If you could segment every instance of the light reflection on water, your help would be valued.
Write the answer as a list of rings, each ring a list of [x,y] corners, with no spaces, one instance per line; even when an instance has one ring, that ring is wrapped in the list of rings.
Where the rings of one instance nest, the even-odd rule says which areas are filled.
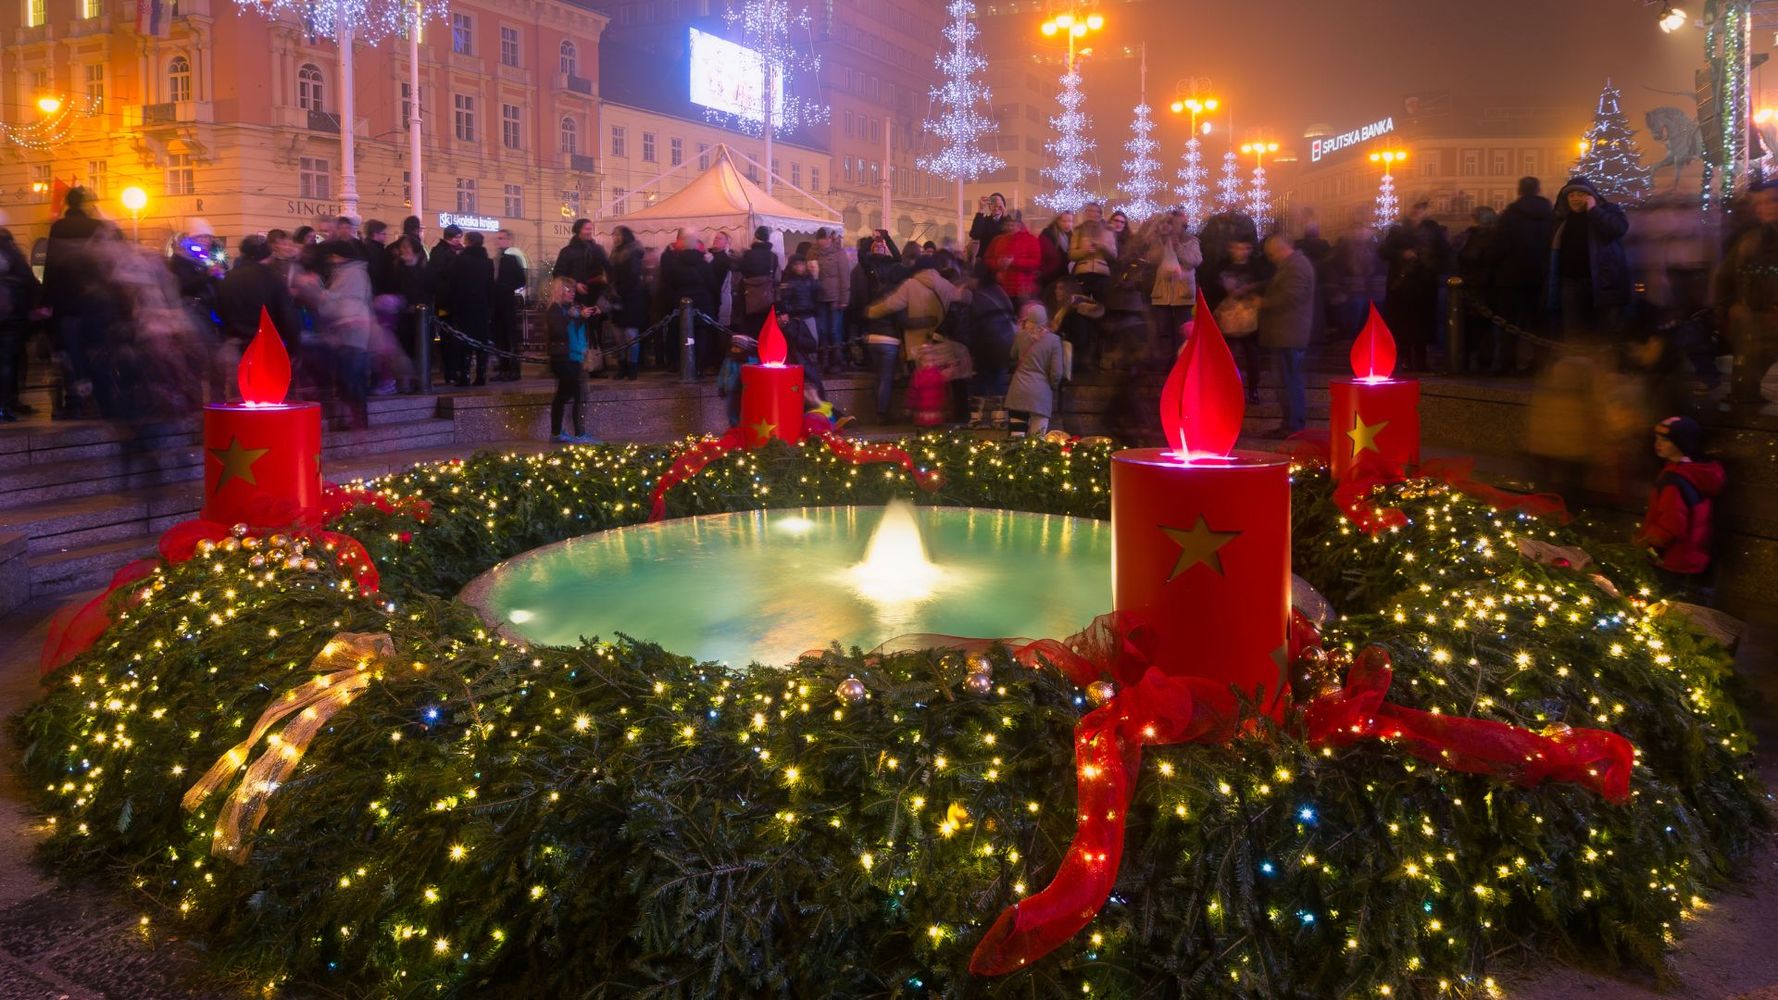
[[[868,649],[900,633],[925,632],[970,637],[1066,637],[1110,608],[1110,524],[1086,519],[979,509],[919,508],[913,512],[929,558],[942,572],[925,597],[876,602],[860,596],[851,576],[884,512],[883,507],[820,507],[716,515],[630,527],[577,538],[515,557],[474,581],[462,595],[511,632],[533,642],[560,644],[623,632],[701,660],[781,664],[834,640]]]

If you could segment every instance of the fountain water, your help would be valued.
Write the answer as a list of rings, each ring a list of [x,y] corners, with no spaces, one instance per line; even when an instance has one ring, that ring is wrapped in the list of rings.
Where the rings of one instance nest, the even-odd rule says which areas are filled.
[[[920,528],[915,519],[913,505],[896,498],[889,503],[869,543],[864,560],[851,568],[846,575],[854,588],[862,597],[880,605],[901,605],[930,598],[945,584],[955,582],[955,574],[949,574],[929,560]]]

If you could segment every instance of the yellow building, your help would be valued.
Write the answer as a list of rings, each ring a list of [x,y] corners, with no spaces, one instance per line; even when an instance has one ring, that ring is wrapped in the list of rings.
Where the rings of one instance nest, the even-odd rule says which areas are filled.
[[[119,192],[138,185],[148,196],[139,220],[142,241],[158,241],[202,218],[231,244],[247,233],[306,225],[340,213],[340,64],[335,41],[311,36],[296,21],[276,21],[242,9],[230,0],[168,0],[164,27],[158,34],[137,30],[137,4],[123,0],[0,0],[5,57],[0,83],[0,208],[22,243],[46,232],[55,182],[84,184],[96,194],[100,213],[131,229]],[[448,22],[429,21],[422,34],[419,97],[423,120],[423,222],[429,239],[436,238],[443,212],[483,229],[507,226],[527,254],[554,254],[576,216],[592,214],[597,204],[598,48],[606,17],[574,0],[455,0]],[[354,47],[358,214],[396,224],[409,213],[409,45],[399,37]],[[45,97],[66,103],[54,116],[38,104]]]

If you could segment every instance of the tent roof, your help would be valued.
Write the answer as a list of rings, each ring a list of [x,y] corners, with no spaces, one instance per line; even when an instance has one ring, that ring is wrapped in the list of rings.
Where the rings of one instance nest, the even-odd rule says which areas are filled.
[[[726,148],[718,147],[710,167],[691,180],[685,187],[650,206],[607,220],[607,225],[625,224],[639,233],[672,231],[682,228],[695,229],[750,230],[760,225],[800,232],[811,232],[821,227],[842,228],[841,220],[800,210],[774,197],[746,178],[736,169]]]

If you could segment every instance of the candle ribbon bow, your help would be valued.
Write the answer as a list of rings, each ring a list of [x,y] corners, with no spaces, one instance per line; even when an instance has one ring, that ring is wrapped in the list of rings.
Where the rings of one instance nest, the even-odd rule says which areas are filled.
[[[1048,663],[1079,685],[1089,684],[1108,673],[1123,685],[1113,698],[1081,719],[1075,734],[1078,829],[1049,886],[1003,911],[977,945],[969,969],[979,975],[1004,975],[1041,958],[1078,933],[1099,912],[1114,887],[1121,860],[1126,812],[1133,797],[1143,745],[1225,742],[1236,734],[1239,715],[1235,692],[1208,679],[1172,673],[1151,658],[1146,626],[1128,614],[1110,614],[1068,641],[1042,640],[1017,648],[1015,658],[1027,667]],[[1528,787],[1546,781],[1572,782],[1594,790],[1613,803],[1627,802],[1634,749],[1624,737],[1605,731],[1555,726],[1538,733],[1490,720],[1441,716],[1389,704],[1384,700],[1392,676],[1387,652],[1377,646],[1362,651],[1342,685],[1306,703],[1300,717],[1310,745],[1343,746],[1365,739],[1389,740],[1427,763],[1452,770],[1497,776]],[[1293,628],[1293,647],[1308,634]]]

